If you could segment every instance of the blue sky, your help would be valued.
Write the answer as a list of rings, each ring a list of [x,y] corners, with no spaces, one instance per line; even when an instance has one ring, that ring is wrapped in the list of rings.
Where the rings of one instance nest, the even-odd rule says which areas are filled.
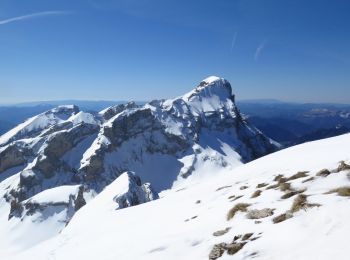
[[[225,77],[232,83],[237,99],[254,99],[267,98],[303,102],[327,102],[350,103],[350,2],[345,0],[208,0],[72,0],[0,0],[0,103],[8,103],[29,101],[67,99],[112,100],[145,100],[178,96],[190,90],[202,79],[210,75]]]

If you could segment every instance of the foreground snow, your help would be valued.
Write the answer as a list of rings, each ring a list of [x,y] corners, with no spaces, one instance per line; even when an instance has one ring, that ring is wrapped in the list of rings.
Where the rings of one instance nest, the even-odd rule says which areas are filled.
[[[241,250],[230,256],[225,252],[220,259],[306,259],[349,259],[347,247],[347,239],[350,228],[350,217],[349,197],[338,196],[336,193],[324,194],[335,188],[349,185],[350,181],[347,176],[348,170],[332,173],[326,177],[315,175],[322,169],[336,170],[342,160],[349,164],[350,134],[338,137],[300,145],[269,155],[232,170],[211,169],[215,174],[192,175],[185,182],[179,182],[170,190],[163,192],[160,199],[144,204],[116,211],[115,196],[119,194],[112,184],[108,186],[85,206],[77,212],[67,226],[61,233],[36,245],[21,244],[22,239],[9,245],[6,241],[8,237],[6,232],[12,232],[11,236],[23,234],[23,227],[1,228],[0,245],[0,259],[132,259],[207,259],[214,245],[222,242],[231,243],[235,236],[254,233]],[[258,184],[265,183],[269,185],[276,184],[275,177],[280,174],[287,178],[299,172],[306,172],[307,176],[286,181],[291,184],[291,189],[298,191],[306,189],[303,194],[307,195],[308,202],[318,206],[306,208],[294,212],[293,217],[275,225],[271,219],[288,211],[297,195],[284,199],[280,197],[286,193],[278,188],[261,187],[261,196],[251,198]],[[274,210],[273,216],[257,219],[248,219],[245,212],[238,212],[231,220],[227,220],[227,213],[232,207],[241,202],[250,204],[247,210],[269,208]],[[220,236],[213,236],[213,232],[230,228],[227,233]],[[50,229],[50,222],[38,224]],[[31,229],[25,232],[32,232],[36,224],[32,223]],[[311,177],[315,179],[304,182]]]
[[[253,126],[244,120],[235,103],[235,96],[229,81],[216,77],[211,77],[202,81],[190,92],[174,99],[153,101],[141,106],[131,102],[110,107],[98,113],[87,113],[72,105],[58,107],[37,115],[0,137],[0,258],[6,259],[55,237],[65,229],[76,213],[94,201],[97,194],[96,201],[105,201],[114,210],[119,210],[157,199],[159,192],[187,183],[188,179],[212,175],[220,171],[229,170],[242,164],[277,150],[279,146]],[[113,193],[112,201],[103,198],[110,197],[108,190]],[[93,214],[102,214],[91,208]]]

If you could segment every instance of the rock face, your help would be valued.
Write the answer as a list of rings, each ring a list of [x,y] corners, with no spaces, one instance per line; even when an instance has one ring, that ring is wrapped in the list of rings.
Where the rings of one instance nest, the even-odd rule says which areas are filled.
[[[6,133],[0,137],[0,145],[5,145],[13,141],[34,137],[38,135],[44,131],[50,129],[50,128],[60,124],[65,121],[70,117],[78,113],[80,109],[76,106],[72,105],[66,106],[60,106],[38,115],[31,118],[27,120],[13,129]]]
[[[180,97],[169,100],[155,100],[141,107],[137,106],[133,103],[104,110],[99,114],[104,118],[108,119],[102,125],[98,137],[81,162],[80,172],[83,179],[89,182],[110,182],[123,172],[127,170],[135,171],[141,178],[152,183],[157,191],[169,188],[177,178],[186,178],[194,173],[198,164],[205,162],[214,164],[220,167],[230,166],[233,161],[247,162],[276,150],[276,145],[255,128],[244,121],[235,104],[230,83],[226,80],[215,77],[211,77],[201,82],[194,90]],[[225,155],[230,152],[236,154],[238,158],[229,158]],[[222,149],[222,144],[227,144],[228,152]],[[153,165],[148,165],[152,161],[158,161]],[[151,176],[148,171],[154,172]],[[164,165],[172,165],[165,168]],[[163,172],[168,172],[167,176]],[[163,178],[163,182],[158,181]]]
[[[60,222],[68,223],[76,211],[77,211],[87,203],[84,197],[84,193],[87,198],[93,197],[92,191],[82,185],[75,185],[73,186],[62,186],[51,189],[48,189],[36,195],[29,199],[20,202],[17,200],[12,200],[10,209],[9,218],[16,217],[21,219],[30,218],[34,222],[41,222],[55,215],[57,215]]]
[[[227,80],[215,77],[209,77],[201,82],[194,90],[178,98],[166,100],[155,100],[141,107],[132,102],[108,108],[96,114],[82,112],[75,106],[60,106],[32,118],[0,137],[0,176],[13,177],[13,182],[1,193],[11,205],[10,217],[42,211],[49,207],[70,209],[74,212],[84,206],[86,202],[84,198],[88,191],[100,192],[119,177],[127,178],[129,184],[124,192],[114,198],[118,208],[122,208],[139,204],[158,198],[157,192],[170,188],[175,181],[182,181],[206,168],[214,172],[222,168],[236,166],[277,150],[279,146],[244,120],[236,107],[231,85]],[[76,192],[70,201],[63,202],[59,200],[53,203],[35,203],[30,199],[48,190],[75,185],[83,187]],[[140,178],[147,183],[142,185]],[[137,173],[138,177],[130,171]]]
[[[124,187],[120,194],[116,195],[113,200],[117,203],[117,208],[120,209],[141,204],[147,202],[154,200],[159,198],[158,194],[154,191],[150,184],[148,183],[141,185],[141,180],[135,173],[131,172],[126,172],[117,178],[117,181],[121,183]]]
[[[14,145],[9,145],[2,150],[0,154],[0,174],[7,170],[8,169],[22,164],[25,163],[25,159],[23,150]]]

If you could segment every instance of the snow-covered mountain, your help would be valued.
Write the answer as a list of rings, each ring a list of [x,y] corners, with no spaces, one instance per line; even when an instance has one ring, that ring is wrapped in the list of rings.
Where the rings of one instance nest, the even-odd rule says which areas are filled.
[[[140,205],[119,210],[118,200],[125,192],[134,175],[130,173],[123,174],[99,193],[77,212],[66,227],[61,232],[46,240],[47,231],[56,229],[59,213],[43,222],[29,221],[7,222],[2,203],[1,214],[1,234],[0,253],[1,259],[146,259],[277,259],[306,259],[337,259],[348,260],[347,237],[350,227],[349,217],[350,175],[350,157],[347,148],[350,144],[350,134],[341,136],[300,145],[277,152],[232,169],[227,168],[219,173],[202,176],[198,175],[160,194],[160,199]],[[44,196],[47,200],[63,196],[52,189]],[[7,179],[1,183],[2,188],[10,184],[12,179]]]
[[[96,115],[82,112],[75,106],[61,106],[29,119],[0,138],[0,259],[146,259],[309,259],[347,259],[347,235],[349,231],[350,157],[347,148],[350,144],[350,134],[296,146],[267,155],[277,150],[278,145],[243,120],[236,106],[230,84],[224,79],[211,77],[201,82],[198,87],[183,96],[170,100],[153,101],[143,106],[130,103],[107,108]]]
[[[29,248],[61,232],[74,217],[76,213],[94,201],[98,197],[109,196],[108,189],[113,193],[113,209],[121,209],[158,199],[158,192],[177,187],[193,179],[214,176],[277,150],[279,145],[268,138],[242,118],[236,106],[230,83],[224,79],[216,77],[209,77],[201,82],[195,89],[180,97],[168,100],[155,100],[142,106],[132,102],[107,108],[96,114],[84,112],[74,105],[60,106],[31,118],[0,137],[0,210],[1,242],[6,236],[6,250],[21,250]]]

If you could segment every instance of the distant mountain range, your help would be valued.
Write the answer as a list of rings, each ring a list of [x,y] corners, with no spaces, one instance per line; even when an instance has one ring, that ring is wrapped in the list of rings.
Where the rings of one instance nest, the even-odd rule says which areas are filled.
[[[84,111],[96,112],[101,110],[107,107],[116,105],[126,103],[125,101],[91,101],[69,100],[59,100],[57,101],[44,101],[34,102],[22,103],[11,105],[6,105],[0,106],[0,135],[4,133],[12,128],[18,124],[31,117],[44,112],[58,106],[63,105],[69,105],[73,104],[80,107]],[[142,104],[146,102],[136,102],[138,104]]]
[[[350,157],[348,152],[350,134],[300,145],[285,149],[254,126],[253,120],[279,139],[287,138],[301,142],[322,138],[347,131],[346,127],[339,125],[330,131],[319,128],[341,122],[347,123],[348,111],[322,107],[293,110],[287,109],[289,116],[281,117],[241,114],[228,80],[212,76],[202,81],[192,91],[173,99],[152,101],[142,105],[131,102],[109,106],[99,111],[84,111],[75,105],[60,105],[31,117],[0,136],[0,259],[18,260],[27,259],[88,259],[160,260],[167,259],[277,259],[348,259],[347,251],[349,223],[350,169]],[[308,133],[313,127],[319,130]],[[40,110],[41,105],[31,107]],[[266,107],[272,104],[258,104]]]
[[[310,104],[288,103],[272,101],[271,103],[267,102],[242,101],[238,103],[241,111],[247,118],[251,122],[255,125],[270,137],[286,146],[290,146],[296,144],[323,138],[330,137],[349,132],[350,124],[350,105],[338,104]]]
[[[291,103],[270,99],[264,99],[262,100],[242,100],[237,102],[238,106],[245,117],[268,136],[277,141],[287,146],[323,138],[330,137],[349,132],[350,124],[350,105],[342,104],[333,104]],[[126,103],[125,101],[92,101],[70,100],[61,100],[57,101],[47,101],[24,103],[14,105],[0,106],[0,135],[22,122],[26,119],[60,105],[73,104],[79,106],[81,110],[89,112],[96,112],[101,110],[106,107]],[[141,105],[146,103],[146,101],[137,101],[136,104]]]
[[[60,222],[67,223],[77,210],[80,196],[91,196],[100,192],[125,172],[125,178],[131,191],[120,198],[121,208],[158,198],[157,192],[171,188],[175,182],[180,182],[197,173],[237,166],[275,151],[279,149],[279,145],[267,137],[253,126],[244,120],[236,106],[230,83],[214,76],[204,80],[192,91],[178,98],[166,100],[155,100],[141,106],[133,102],[111,106],[97,112],[85,112],[75,105],[61,105],[32,117],[0,136],[0,176],[17,178],[16,184],[3,190],[6,201],[10,203],[9,218],[29,218],[33,221],[40,221],[31,217],[34,213],[39,214],[39,219],[58,210],[67,210]],[[59,196],[55,202],[37,202],[37,195],[50,189],[54,189],[60,193],[68,192],[67,197]],[[66,191],[66,185],[74,187]],[[148,182],[141,185],[141,180]],[[76,199],[67,201],[72,196]]]

